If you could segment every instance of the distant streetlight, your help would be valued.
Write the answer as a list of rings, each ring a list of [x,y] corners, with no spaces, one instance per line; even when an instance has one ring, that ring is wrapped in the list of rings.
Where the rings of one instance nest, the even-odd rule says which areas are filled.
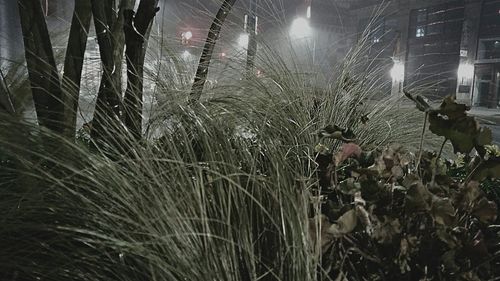
[[[181,54],[183,55],[181,55],[184,60],[189,60],[191,57],[191,53],[187,50],[186,50]]]
[[[465,62],[460,64],[458,70],[457,69],[457,74],[459,81],[464,82],[472,79],[474,75],[474,65],[473,65],[469,63]]]
[[[405,68],[404,63],[398,60],[394,60],[394,64],[390,72],[390,74],[394,82],[399,82],[397,83],[404,81],[405,73]]]
[[[181,34],[181,41],[183,45],[188,45],[193,36],[192,32],[190,31],[186,31]]]
[[[292,38],[297,39],[309,37],[312,35],[312,30],[309,22],[306,18],[300,17],[295,19],[292,23],[290,31],[290,34]]]
[[[185,32],[183,33],[183,37],[187,40],[190,40],[193,36],[192,32],[190,31]]]
[[[241,34],[238,40],[238,43],[239,47],[244,48],[242,49],[247,49],[249,44],[249,35],[248,33],[244,33],[242,34]]]

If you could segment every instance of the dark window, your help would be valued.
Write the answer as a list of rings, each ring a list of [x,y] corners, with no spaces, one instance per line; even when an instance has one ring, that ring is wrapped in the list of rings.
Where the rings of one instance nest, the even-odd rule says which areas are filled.
[[[428,25],[427,30],[427,35],[437,35],[443,33],[443,24],[441,23],[436,23]]]
[[[484,2],[482,9],[481,21],[480,28],[480,37],[484,38],[496,36],[500,36],[500,0],[490,0]]]
[[[454,1],[454,2],[413,10],[410,15],[410,21],[408,45],[408,53],[406,65],[406,75],[405,84],[414,87],[425,87],[429,92],[429,96],[444,96],[454,93],[456,89],[456,75],[459,63],[460,53],[460,48],[464,15],[464,1]]]
[[[417,22],[420,23],[426,22],[428,17],[427,10],[428,9],[421,9],[417,10]]]
[[[359,24],[359,33],[361,34],[366,31],[368,34],[370,43],[388,43],[393,41],[396,35],[396,31],[398,27],[398,21],[390,16],[386,18],[375,21],[371,21],[368,19],[361,20]]]
[[[478,59],[488,60],[493,59],[500,59],[500,38],[496,39],[484,39],[480,40],[479,47],[478,55]]]

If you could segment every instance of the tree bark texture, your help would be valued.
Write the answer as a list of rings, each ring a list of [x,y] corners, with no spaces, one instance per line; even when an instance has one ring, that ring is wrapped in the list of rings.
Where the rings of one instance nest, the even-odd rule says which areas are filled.
[[[217,41],[220,35],[221,28],[233,6],[237,0],[224,0],[210,28],[199,63],[192,88],[191,92],[190,101],[191,103],[199,100],[201,96],[203,89],[207,79],[208,73],[209,68],[214,49]]]
[[[16,110],[12,101],[11,94],[8,87],[6,82],[5,77],[1,69],[0,70],[0,109],[6,112],[11,115],[15,115],[16,114]]]
[[[257,22],[257,18],[253,10],[252,9],[251,13],[248,18],[248,25],[247,30],[249,37],[249,41],[247,49],[247,57],[246,68],[247,76],[251,78],[254,74],[255,59],[257,51],[258,46],[257,41],[256,26]]]
[[[127,75],[127,87],[124,99],[124,118],[125,124],[130,133],[138,140],[142,137],[142,121],[143,99],[143,87],[144,65],[148,37],[151,25],[156,14],[159,10],[158,5],[158,0],[141,0],[136,14],[131,10],[127,10],[125,16],[125,23],[124,27],[126,43]]]
[[[101,78],[92,125],[91,136],[93,139],[102,141],[114,131],[119,125],[121,86],[117,85],[113,77],[116,77],[116,68],[114,52],[115,48],[115,43],[111,32],[114,24],[117,20],[115,9],[115,0],[91,0],[92,7],[92,11],[103,70],[103,74]]]
[[[66,136],[73,139],[75,136],[79,96],[82,72],[88,36],[92,15],[91,4],[90,0],[75,0],[75,6],[70,31],[64,66],[64,73],[62,83],[62,88],[65,93],[65,113],[64,111],[65,133]]]
[[[58,133],[63,133],[64,129],[64,103],[59,76],[56,65],[48,30],[43,13],[40,1],[28,0],[18,0],[18,4],[25,49],[25,55],[35,108],[40,126],[47,128],[52,131]]]

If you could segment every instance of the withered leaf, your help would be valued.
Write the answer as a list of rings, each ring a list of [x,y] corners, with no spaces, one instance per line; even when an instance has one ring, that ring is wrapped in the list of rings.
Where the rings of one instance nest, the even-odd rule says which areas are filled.
[[[380,243],[384,244],[393,242],[393,237],[402,232],[402,227],[399,218],[392,218],[385,216],[380,219],[375,219],[373,222],[373,228],[372,237]]]
[[[447,96],[447,98],[446,96],[438,109],[435,109],[431,111],[446,116],[448,120],[456,120],[461,119],[467,116],[467,115],[466,111],[470,110],[470,108],[464,104],[458,104],[452,96]]]
[[[431,209],[432,199],[432,193],[424,186],[422,182],[418,181],[411,185],[407,193],[406,198],[406,208],[408,212],[428,211]]]
[[[475,146],[475,140],[478,135],[479,125],[473,117],[463,117],[460,119],[454,120],[446,119],[440,114],[434,112],[429,115],[429,122],[430,124],[429,128],[433,133],[439,136],[442,136],[451,141],[455,152],[465,153],[466,154],[470,153]]]
[[[350,158],[357,158],[361,156],[362,152],[362,150],[357,144],[353,143],[347,143],[342,146],[341,151],[336,154],[335,159],[335,164],[338,165],[344,161]]]
[[[312,240],[314,245],[316,246],[319,239],[320,243],[321,252],[323,253],[327,251],[331,244],[334,238],[328,231],[332,224],[330,223],[328,219],[325,215],[321,215],[314,218],[309,219],[309,235]],[[321,228],[318,230],[318,226]]]
[[[438,196],[433,196],[431,210],[431,214],[435,222],[441,225],[451,226],[455,220],[455,210],[452,204],[450,199],[446,198],[441,198]]]
[[[480,164],[475,170],[472,176],[472,179],[476,181],[481,181],[488,178],[500,178],[500,158],[492,158]]]
[[[491,201],[488,201],[485,196],[484,198],[483,196],[474,206],[474,210],[473,208],[472,214],[478,218],[481,222],[486,223],[492,223],[496,220],[497,216],[497,212],[498,212],[496,203]]]
[[[328,232],[328,233],[333,235],[335,237],[341,237],[352,232],[355,228],[357,225],[357,214],[355,209],[351,209],[345,213],[333,224],[329,227]]]

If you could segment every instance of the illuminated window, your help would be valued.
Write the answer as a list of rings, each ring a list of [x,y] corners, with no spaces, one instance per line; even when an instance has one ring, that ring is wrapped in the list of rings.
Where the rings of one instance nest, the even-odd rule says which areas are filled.
[[[416,37],[419,38],[424,37],[425,35],[425,27],[421,26],[419,27],[417,27],[416,30]]]

